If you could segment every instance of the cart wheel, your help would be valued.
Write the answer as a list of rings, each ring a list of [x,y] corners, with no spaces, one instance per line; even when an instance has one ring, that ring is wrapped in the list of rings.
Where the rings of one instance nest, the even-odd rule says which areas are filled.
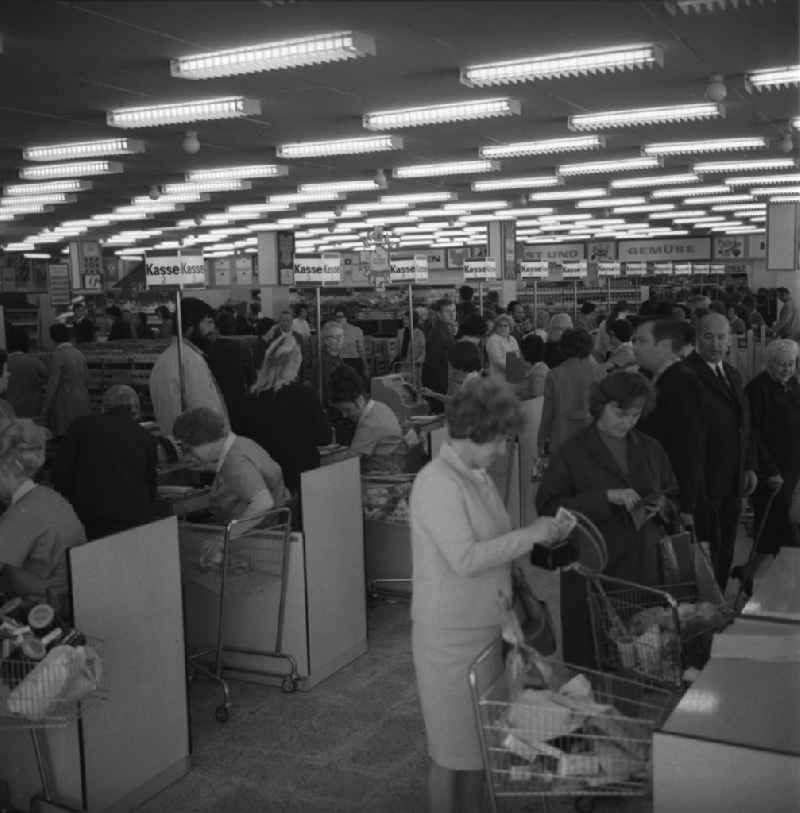
[[[575,810],[579,813],[591,813],[594,809],[594,799],[591,797],[577,797],[574,803]]]
[[[288,675],[283,678],[281,685],[281,689],[283,692],[288,694],[296,692],[298,681],[296,677],[292,675]]]
[[[224,704],[217,707],[215,711],[215,718],[218,722],[223,723],[227,722],[229,719],[229,708]]]

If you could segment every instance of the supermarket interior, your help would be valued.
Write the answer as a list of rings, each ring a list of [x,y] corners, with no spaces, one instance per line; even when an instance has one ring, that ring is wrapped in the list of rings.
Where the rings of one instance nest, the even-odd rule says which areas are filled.
[[[0,24],[0,812],[320,811],[467,813],[534,810],[797,813],[800,788],[800,1],[788,0],[2,0]]]

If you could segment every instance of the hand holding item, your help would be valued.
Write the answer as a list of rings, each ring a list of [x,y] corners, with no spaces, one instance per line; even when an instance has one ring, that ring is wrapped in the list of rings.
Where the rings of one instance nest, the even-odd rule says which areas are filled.
[[[749,497],[756,489],[758,482],[757,476],[754,470],[750,469],[744,471],[744,486],[743,497]]]
[[[783,485],[784,481],[780,474],[776,474],[768,478],[767,481],[769,487],[771,491],[776,491],[780,490]]]
[[[680,512],[680,519],[681,523],[685,529],[694,529],[694,518],[692,514],[687,512]]]
[[[633,489],[628,488],[626,489],[609,489],[606,493],[607,501],[612,504],[623,507],[630,512],[641,502],[641,496]]]
[[[534,541],[534,548],[538,546],[549,547],[563,538],[563,526],[553,517],[541,516],[528,526],[528,528]]]
[[[554,570],[566,567],[576,562],[580,555],[580,549],[578,544],[571,540],[566,540],[549,547],[543,545],[535,544],[530,554],[530,561],[533,566],[548,570]]]

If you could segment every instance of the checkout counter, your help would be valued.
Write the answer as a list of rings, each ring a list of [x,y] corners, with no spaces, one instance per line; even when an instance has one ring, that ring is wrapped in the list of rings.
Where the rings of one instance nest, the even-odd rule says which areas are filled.
[[[739,618],[713,640],[711,659],[659,732],[654,735],[654,813],[682,813],[687,810],[721,813],[733,810],[795,813],[800,807],[800,588],[800,549],[784,548],[755,584],[754,594]]]

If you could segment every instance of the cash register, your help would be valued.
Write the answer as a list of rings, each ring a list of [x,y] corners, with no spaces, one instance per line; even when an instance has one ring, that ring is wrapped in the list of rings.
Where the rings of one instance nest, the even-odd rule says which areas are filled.
[[[371,398],[387,404],[394,412],[401,424],[405,424],[411,416],[428,415],[429,407],[426,401],[421,398],[416,388],[400,373],[397,373],[371,378]]]

